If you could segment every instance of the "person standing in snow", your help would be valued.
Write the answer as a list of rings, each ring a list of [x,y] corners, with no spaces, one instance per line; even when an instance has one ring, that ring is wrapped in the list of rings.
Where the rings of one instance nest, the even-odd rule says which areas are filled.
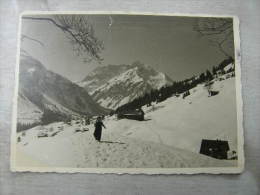
[[[96,140],[100,142],[102,133],[102,125],[105,129],[106,128],[102,121],[101,117],[98,117],[95,123],[95,129],[94,134],[93,134]]]

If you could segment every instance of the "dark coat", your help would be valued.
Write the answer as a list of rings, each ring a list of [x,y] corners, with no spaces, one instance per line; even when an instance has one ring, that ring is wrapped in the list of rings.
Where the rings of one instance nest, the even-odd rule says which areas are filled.
[[[105,127],[102,121],[97,121],[95,124],[95,128],[94,135],[95,139],[99,141],[101,140],[102,130],[102,125],[105,129]]]

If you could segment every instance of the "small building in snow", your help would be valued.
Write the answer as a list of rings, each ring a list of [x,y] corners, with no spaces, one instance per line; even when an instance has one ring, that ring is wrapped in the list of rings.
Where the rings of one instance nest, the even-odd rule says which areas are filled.
[[[144,119],[144,114],[145,114],[143,110],[140,108],[135,110],[130,110],[122,112],[121,110],[121,112],[117,114],[118,119],[124,119],[122,118],[129,119],[143,121]]]
[[[205,155],[210,156],[217,159],[228,159],[228,151],[230,150],[229,146],[228,141],[218,140],[211,140],[203,139],[201,143],[200,152],[200,153]]]

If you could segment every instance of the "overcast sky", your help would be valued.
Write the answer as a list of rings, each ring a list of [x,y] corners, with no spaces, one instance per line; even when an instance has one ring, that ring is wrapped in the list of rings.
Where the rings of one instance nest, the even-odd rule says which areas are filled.
[[[22,25],[22,34],[38,40],[43,43],[43,45],[28,39],[23,40],[21,46],[24,49],[32,56],[41,61],[46,68],[60,74],[73,81],[80,81],[91,71],[98,66],[104,66],[110,64],[130,64],[137,60],[149,65],[157,70],[165,73],[174,80],[182,80],[202,72],[221,62],[226,57],[215,47],[214,47],[206,37],[201,37],[192,29],[196,18],[188,17],[148,16],[114,15],[110,16],[106,15],[93,15],[88,17],[89,22],[94,26],[96,36],[104,42],[104,49],[101,55],[104,59],[100,65],[94,61],[85,64],[80,56],[79,58],[72,49],[70,42],[62,31],[51,23],[46,21],[41,21],[24,19]]]

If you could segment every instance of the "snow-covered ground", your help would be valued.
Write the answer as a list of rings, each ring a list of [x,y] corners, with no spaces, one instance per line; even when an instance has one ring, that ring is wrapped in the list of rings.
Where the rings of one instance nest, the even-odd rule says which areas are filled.
[[[118,121],[113,121],[108,124],[109,128],[110,129],[118,134],[140,139],[147,141],[151,141],[177,147],[194,152],[198,153],[202,139],[219,139],[228,141],[231,149],[237,151],[237,131],[235,89],[235,79],[233,78],[221,81],[216,81],[211,88],[220,92],[217,96],[208,97],[207,89],[204,86],[204,84],[198,86],[190,90],[191,95],[183,99],[182,96],[170,98],[163,102],[147,108],[143,108],[146,113],[146,121],[140,122],[125,119]]]
[[[42,126],[35,127],[24,132],[17,133],[17,139],[20,139],[16,148],[16,165],[26,167],[31,166],[66,167],[80,168],[101,167],[115,167],[119,168],[138,167],[148,167],[152,168],[165,167],[171,168],[182,167],[219,167],[236,166],[236,160],[219,160],[199,154],[199,150],[202,139],[220,139],[229,141],[231,150],[237,151],[237,139],[235,88],[235,79],[231,78],[221,81],[215,81],[212,87],[213,90],[219,90],[219,95],[208,97],[207,89],[201,84],[189,91],[192,93],[184,99],[181,97],[172,97],[163,102],[154,105],[149,107],[144,107],[146,121],[138,121],[125,119],[117,120],[115,116],[108,117],[103,121],[107,128],[103,130],[102,138],[103,142],[99,143],[94,140],[93,135],[94,128],[93,124],[86,126],[74,123],[70,126],[61,122]],[[38,137],[39,131],[46,132],[48,137]]]

